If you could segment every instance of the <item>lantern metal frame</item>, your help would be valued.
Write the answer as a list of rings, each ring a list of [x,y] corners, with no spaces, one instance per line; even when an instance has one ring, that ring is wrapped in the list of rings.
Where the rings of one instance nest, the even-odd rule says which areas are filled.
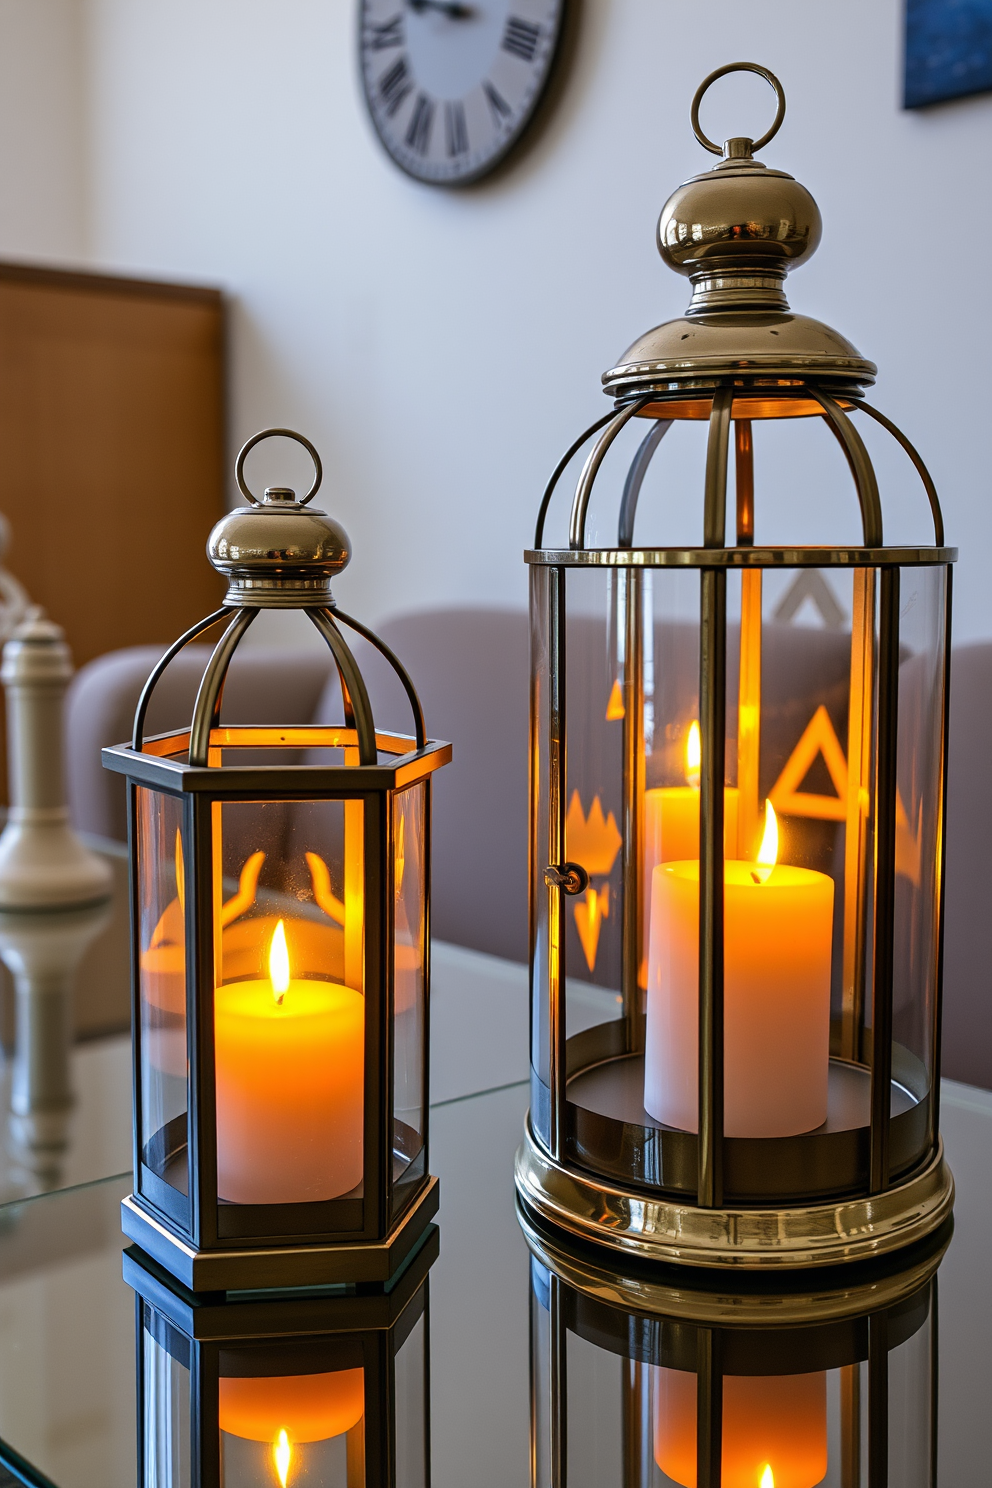
[[[943,1223],[954,1199],[939,1137],[939,1040],[951,576],[956,550],[946,546],[937,491],[920,455],[895,424],[863,400],[876,369],[834,330],[790,311],[781,287],[787,270],[817,246],[820,215],[804,187],[753,160],[751,140],[733,139],[721,166],[692,180],[671,198],[658,225],[662,257],[694,279],[694,297],[686,316],[646,334],[602,380],[615,405],[572,443],[551,476],[540,505],[533,548],[524,554],[532,575],[531,872],[532,1029],[547,1026],[547,1083],[532,1048],[532,1103],[515,1171],[518,1192],[530,1210],[579,1237],[631,1255],[716,1267],[824,1267],[906,1246]],[[870,1078],[867,1126],[790,1138],[737,1138],[724,1136],[724,951],[723,934],[728,575],[807,568],[853,571],[851,708],[861,710],[861,782],[872,804],[847,823],[850,880],[861,897],[843,919],[853,977],[846,987],[838,1059]],[[698,1134],[586,1112],[569,1102],[569,1081],[598,1067],[618,1070],[645,1050],[645,1016],[638,971],[644,940],[644,898],[639,888],[644,805],[643,578],[651,569],[699,573],[700,874]],[[625,574],[616,625],[623,642],[621,1018],[566,1038],[565,905],[590,882],[583,864],[570,861],[567,839],[566,577],[585,569]],[[932,1071],[909,1111],[892,1115],[893,1080],[916,1080],[914,1070],[893,1069],[893,951],[900,642],[900,569],[939,569],[945,575],[936,880]],[[857,547],[755,546],[752,420],[819,417],[843,451],[859,499],[863,542]],[[643,478],[665,435],[677,420],[708,421],[701,546],[682,548],[636,547],[635,520]],[[884,546],[880,489],[852,412],[876,420],[901,446],[923,483],[933,523],[934,546]],[[586,513],[606,456],[620,432],[636,419],[651,421],[626,473],[612,547],[588,546]],[[568,548],[545,547],[545,522],[555,489],[571,461],[595,434],[571,502]],[[768,255],[761,192],[775,188],[775,209],[793,217],[779,261]],[[784,114],[782,86],[765,69],[737,63],[708,77],[695,98],[692,119],[699,139],[698,102],[713,79],[737,68],[759,72],[775,87]],[[730,449],[736,462],[735,542],[726,541]]]
[[[396,655],[366,626],[336,608],[328,582],[349,561],[348,540],[338,524],[305,506],[320,485],[320,460],[309,441],[289,430],[272,429],[253,436],[238,455],[237,482],[259,511],[234,510],[212,532],[207,555],[230,580],[223,606],[182,635],[155,666],[138,700],[131,743],[103,749],[104,766],[127,777],[130,868],[135,1191],[122,1203],[123,1232],[194,1292],[385,1281],[404,1263],[438,1210],[438,1182],[429,1173],[430,792],[433,772],[451,759],[451,745],[427,739],[422,708],[412,682]],[[234,802],[322,802],[363,803],[364,1055],[363,1185],[361,1198],[285,1204],[226,1204],[218,1200],[217,1178],[212,807]],[[185,1113],[160,1134],[175,1154],[186,1152],[186,1193],[159,1177],[142,1149],[142,1048],[137,830],[139,789],[181,802],[185,872],[187,1100]],[[220,719],[225,678],[239,643],[263,608],[302,609],[328,645],[340,681],[344,727],[226,727]],[[394,815],[390,805],[397,794],[420,783],[424,793],[423,904],[422,1148],[398,1185],[393,1179]],[[145,722],[152,693],[168,666],[187,644],[226,621],[204,671],[189,728],[146,739]],[[273,434],[297,439],[312,453],[317,474],[312,489],[299,503],[285,487],[266,490],[267,509],[249,491],[242,476],[245,457],[256,443]],[[367,687],[341,627],[355,631],[381,654],[401,683],[414,715],[414,735],[377,730]],[[339,766],[223,762],[224,750],[345,750],[357,761]]]
[[[567,1482],[568,1422],[567,1334],[571,1333],[624,1360],[621,1393],[623,1461],[617,1478],[628,1488],[641,1488],[652,1449],[644,1415],[647,1370],[656,1365],[697,1375],[697,1482],[700,1488],[718,1488],[721,1482],[723,1377],[840,1369],[840,1432],[843,1482],[860,1484],[863,1448],[869,1484],[886,1485],[889,1471],[889,1355],[896,1347],[929,1326],[929,1483],[937,1482],[938,1271],[952,1234],[953,1220],[888,1263],[848,1266],[817,1276],[817,1285],[797,1290],[787,1284],[741,1287],[736,1277],[733,1295],[702,1271],[688,1285],[684,1274],[635,1262],[621,1270],[600,1260],[593,1248],[569,1245],[518,1203],[518,1218],[531,1255],[530,1319],[532,1488],[560,1488]],[[542,1341],[538,1312],[545,1305],[551,1317],[546,1339]],[[549,1476],[542,1480],[537,1466],[543,1460],[549,1464]],[[541,1417],[546,1421],[546,1441],[541,1441]]]
[[[285,1296],[277,1300],[205,1298],[184,1289],[133,1246],[123,1252],[123,1278],[136,1294],[136,1382],[138,1401],[138,1481],[143,1482],[146,1377],[142,1334],[147,1332],[188,1369],[192,1428],[190,1481],[197,1488],[219,1488],[222,1483],[218,1391],[223,1355],[229,1351],[243,1352],[260,1372],[286,1370],[287,1356],[293,1366],[286,1373],[307,1373],[308,1356],[326,1371],[329,1353],[336,1349],[352,1368],[358,1359],[365,1372],[364,1474],[358,1488],[390,1488],[401,1479],[397,1464],[396,1356],[423,1318],[424,1456],[422,1484],[430,1488],[430,1322],[429,1273],[439,1253],[439,1231],[430,1224],[393,1287],[359,1291],[354,1286]]]

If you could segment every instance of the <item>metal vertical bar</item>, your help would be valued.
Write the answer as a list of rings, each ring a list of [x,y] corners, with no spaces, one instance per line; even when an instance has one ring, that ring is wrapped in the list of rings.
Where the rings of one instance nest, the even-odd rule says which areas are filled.
[[[383,947],[384,933],[388,920],[387,897],[390,877],[381,871],[390,851],[389,804],[387,797],[379,793],[366,795],[358,802],[363,814],[365,876],[361,886],[366,931],[364,950],[365,1025],[364,1144],[363,1180],[364,1184],[363,1231],[368,1238],[386,1235],[389,1222],[389,1191],[392,1168],[390,1147],[391,1125],[391,1091],[392,1030],[383,1025],[388,1015]]]
[[[880,574],[878,737],[876,772],[876,851],[873,972],[872,985],[871,1150],[870,1192],[878,1193],[889,1185],[894,949],[895,841],[897,774],[899,655],[899,569],[887,566]]]
[[[722,1470],[722,1432],[723,1376],[720,1340],[713,1330],[700,1328],[697,1335],[697,1488],[721,1488]]]
[[[760,739],[762,576],[761,569],[744,569],[741,575],[741,608],[737,738],[738,832],[736,855],[744,860],[755,853],[760,811]],[[735,426],[736,486],[736,535],[738,547],[754,546],[754,490],[752,429],[750,420],[736,420]]]
[[[550,1409],[549,1413],[551,1488],[567,1488],[567,1331],[562,1314],[561,1284],[557,1276],[550,1272],[549,1279],[550,1354]]]
[[[930,1337],[930,1488],[938,1488],[939,1438],[939,1321],[938,1292],[939,1275],[935,1274],[931,1281],[931,1313],[929,1321]]]
[[[701,575],[701,633],[700,702],[702,751],[701,788],[699,958],[699,1148],[698,1203],[704,1207],[719,1207],[723,1200],[724,1033],[723,866],[726,681],[726,575],[724,570],[704,569]]]
[[[140,1194],[142,1185],[142,1152],[144,1125],[144,1113],[142,1079],[141,985],[140,964],[140,857],[149,850],[149,844],[139,840],[138,786],[129,779],[127,784],[127,841],[129,846],[128,887],[130,918],[129,925],[131,992],[132,1064],[132,1139],[134,1192]],[[161,812],[168,797],[154,796],[146,790],[145,800]]]
[[[724,880],[723,857],[726,703],[726,569],[703,569],[701,573],[700,714],[702,756],[700,784],[699,1020],[698,1055],[698,1201],[701,1207],[719,1207],[723,1201],[724,1029],[723,900]],[[716,392],[711,413],[707,456],[704,516],[704,546],[722,547],[725,539],[727,463],[733,391],[727,387]]]
[[[868,1488],[889,1488],[888,1476],[888,1319],[885,1313],[870,1315],[868,1322],[869,1340],[868,1375]]]
[[[948,565],[945,570],[946,578],[943,674],[943,713],[941,733],[940,790],[939,821],[936,837],[938,857],[936,879],[937,907],[936,963],[934,1006],[932,1016],[932,1065],[930,1073],[930,1120],[929,1143],[931,1149],[935,1148],[939,1132],[940,1080],[944,945],[945,849],[951,660],[951,609],[953,569]]]
[[[539,1453],[538,1436],[541,1418],[539,1392],[539,1380],[540,1376],[538,1355],[539,1333],[537,1312],[539,1305],[532,1278],[528,1301],[529,1367],[529,1435],[528,1439],[529,1455],[529,1488],[538,1488],[538,1473]]]
[[[870,785],[873,750],[873,702],[875,679],[875,642],[876,570],[864,568],[853,570],[853,605],[849,691],[848,758],[848,796],[846,804],[842,1008],[839,1053],[843,1058],[859,1062],[863,1057],[861,1032],[864,1012],[868,900],[873,820]]]
[[[653,1473],[653,1447],[650,1423],[650,1368],[640,1361],[625,1359],[621,1361],[622,1379],[622,1488],[651,1488]]]
[[[549,786],[549,864],[562,864],[566,859],[565,822],[567,777],[566,772],[565,704],[566,692],[565,575],[563,568],[553,568],[549,579],[549,633],[550,671],[548,760]],[[566,923],[562,887],[549,885],[548,917],[549,1065],[550,1107],[549,1120],[551,1153],[556,1160],[562,1158],[564,1146],[565,1067],[565,1017],[564,996]]]
[[[644,683],[643,666],[643,573],[638,569],[630,568],[625,571],[623,700],[623,834],[622,987],[626,1050],[636,1053],[643,1045],[639,975],[644,941],[643,930],[647,908],[645,898],[651,887],[642,883],[643,871],[644,751],[643,728]]]
[[[216,1244],[218,1215],[215,1037],[214,1022],[215,942],[220,942],[220,921],[215,911],[214,816],[220,805],[199,792],[185,800],[184,844],[191,844],[186,896],[187,998],[189,1069],[188,1176],[192,1241],[197,1250]]]
[[[860,1488],[861,1482],[861,1368],[860,1361],[840,1367],[840,1417],[841,1451],[840,1462],[841,1488]]]

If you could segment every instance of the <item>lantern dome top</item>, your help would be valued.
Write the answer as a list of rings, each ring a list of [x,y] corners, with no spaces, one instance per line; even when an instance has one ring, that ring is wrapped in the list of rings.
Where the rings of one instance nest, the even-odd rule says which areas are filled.
[[[693,101],[691,116],[696,137],[705,148],[724,157],[716,167],[690,178],[669,197],[659,218],[657,241],[664,263],[692,280],[693,294],[685,316],[655,328],[640,337],[602,378],[606,391],[621,400],[655,390],[672,394],[689,387],[707,387],[730,378],[756,387],[813,384],[854,395],[874,381],[876,370],[845,337],[819,321],[791,312],[784,290],[785,274],[816,252],[822,227],[818,206],[806,188],[786,171],[770,168],[753,156],[774,136],[786,112],[783,86],[767,69],[751,63],[732,63],[705,78]],[[744,70],[760,74],[776,92],[779,107],[773,125],[760,140],[734,137],[719,148],[702,133],[698,116],[700,100],[711,84],[726,73]]]
[[[239,452],[236,470],[238,485],[250,505],[232,510],[214,526],[207,543],[207,554],[212,566],[228,578],[229,588],[224,604],[270,608],[293,608],[328,602],[331,578],[346,567],[351,557],[350,541],[342,526],[327,514],[308,505],[322,481],[320,458],[310,441],[289,429],[268,429],[252,437]],[[315,478],[308,493],[298,500],[293,489],[280,486],[268,487],[260,501],[246,485],[243,466],[248,453],[261,440],[277,434],[294,439],[306,448],[314,461]]]

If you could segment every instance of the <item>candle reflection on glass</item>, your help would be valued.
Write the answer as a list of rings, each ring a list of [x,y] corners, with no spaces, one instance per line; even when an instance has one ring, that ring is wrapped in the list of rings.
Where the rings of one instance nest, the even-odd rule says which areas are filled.
[[[813,1488],[822,1482],[828,1468],[827,1399],[825,1371],[797,1375],[723,1376],[721,1488]],[[654,1454],[656,1464],[667,1477],[684,1488],[697,1488],[697,1378],[693,1373],[658,1366],[653,1370]]]
[[[361,1367],[317,1374],[268,1377],[221,1377],[219,1381],[219,1425],[222,1432],[247,1440],[271,1444],[273,1462],[280,1488],[287,1488],[296,1447],[363,1430],[364,1402],[364,1371]],[[349,1457],[361,1457],[361,1445],[349,1438]]]

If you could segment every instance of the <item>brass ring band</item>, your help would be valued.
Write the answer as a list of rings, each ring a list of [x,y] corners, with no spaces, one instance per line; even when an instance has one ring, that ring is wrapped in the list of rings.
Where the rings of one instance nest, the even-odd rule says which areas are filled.
[[[939,1227],[951,1212],[955,1187],[940,1144],[927,1166],[907,1180],[874,1195],[845,1198],[792,1209],[706,1209],[642,1191],[630,1192],[554,1160],[535,1138],[528,1118],[515,1166],[516,1187],[523,1203],[533,1212],[574,1238],[604,1246],[629,1258],[712,1268],[785,1271],[824,1267],[886,1255],[918,1241]]]
[[[320,486],[322,479],[322,467],[319,455],[315,447],[306,437],[295,431],[285,428],[269,428],[256,433],[242,447],[238,455],[236,465],[236,480],[242,495],[253,505],[258,506],[262,504],[247,485],[244,476],[244,465],[247,455],[257,444],[270,437],[285,437],[296,441],[308,451],[314,463],[315,477],[310,489],[306,495],[299,500],[298,505],[305,505],[313,498]]]
[[[719,156],[723,156],[724,150],[708,138],[702,130],[699,121],[699,108],[703,97],[713,83],[725,75],[742,71],[751,72],[765,79],[775,92],[777,100],[777,111],[771,126],[760,138],[751,142],[752,153],[762,149],[777,133],[785,117],[786,101],[784,90],[778,78],[768,69],[758,64],[747,62],[735,62],[723,66],[710,73],[698,88],[692,102],[690,116],[694,134],[698,142],[708,151]]]

